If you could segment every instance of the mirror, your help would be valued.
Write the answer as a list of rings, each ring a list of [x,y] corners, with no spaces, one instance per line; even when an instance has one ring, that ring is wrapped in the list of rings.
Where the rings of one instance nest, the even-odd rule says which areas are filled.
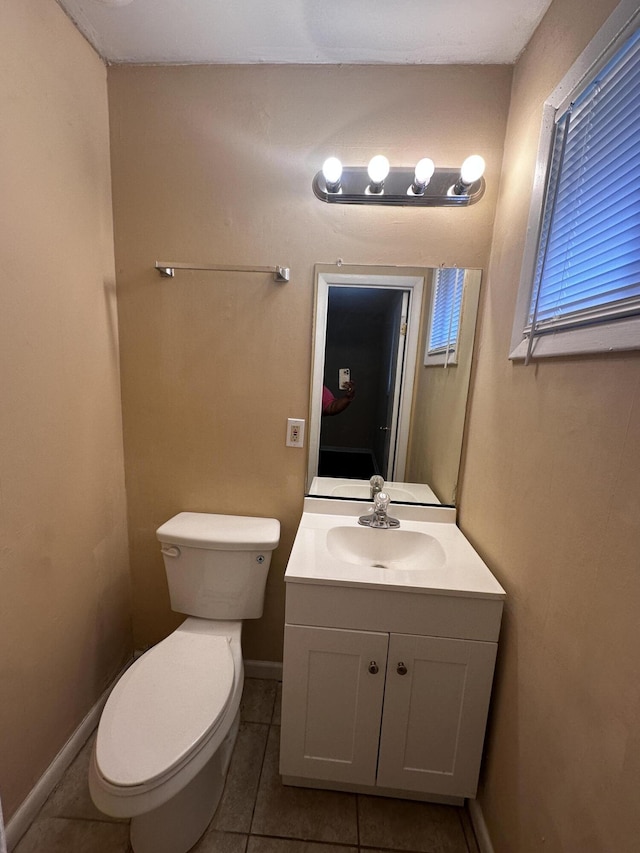
[[[326,497],[370,500],[369,478],[374,474],[382,474],[392,501],[426,504],[455,504],[482,271],[471,269],[319,265],[315,269],[315,313],[307,494]]]

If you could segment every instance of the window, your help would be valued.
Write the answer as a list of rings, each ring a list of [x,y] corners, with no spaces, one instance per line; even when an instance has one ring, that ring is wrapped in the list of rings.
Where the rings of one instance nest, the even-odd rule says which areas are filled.
[[[521,284],[527,283],[527,300],[519,299],[520,321],[512,358],[619,349],[640,348],[640,30],[630,33],[630,25],[623,36],[608,46],[607,52],[598,51],[598,60],[593,64],[594,42],[577,62],[578,73],[590,56],[590,68],[559,105],[552,104],[553,121],[543,142],[549,151],[546,182],[540,199],[533,198],[532,213],[538,215],[539,227],[531,230],[536,234],[535,248],[528,244]],[[567,92],[565,80],[558,89]]]
[[[435,364],[444,365],[457,363],[457,349],[464,282],[465,269],[456,268],[439,268],[434,275],[425,358],[425,365]]]

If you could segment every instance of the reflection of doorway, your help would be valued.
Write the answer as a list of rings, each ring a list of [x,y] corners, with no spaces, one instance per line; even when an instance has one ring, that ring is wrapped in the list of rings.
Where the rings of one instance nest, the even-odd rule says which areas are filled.
[[[369,463],[368,467],[386,469],[386,479],[403,481],[406,464],[424,280],[424,272],[418,269],[383,267],[317,265],[316,270],[316,301],[309,443],[308,488],[318,472],[322,431],[325,421],[335,421],[334,430],[346,429],[347,419],[339,428],[340,420],[356,410],[368,384],[365,368],[361,370],[358,361],[328,364],[325,375],[325,346],[329,312],[329,294],[342,290],[356,290],[373,291],[386,307],[386,321],[395,330],[396,340],[378,326],[373,338],[373,346],[399,353],[396,361],[386,359],[387,370],[378,370],[379,382],[386,381],[387,393],[378,397],[379,403],[361,428],[369,430],[366,439],[344,441],[325,431],[322,437],[323,448],[338,447],[365,448],[375,459],[375,464]],[[340,396],[338,385],[338,369],[349,367],[356,386],[356,397],[349,409],[333,417],[322,417],[322,391],[325,380],[333,394]],[[348,311],[346,303],[352,295],[347,294],[336,310],[336,317],[346,329],[346,342],[355,339],[361,327],[365,325],[361,316]],[[366,474],[344,473],[335,467],[324,476],[366,478]],[[357,354],[348,352],[337,358],[355,358]],[[374,356],[370,352],[365,362],[374,361]],[[398,309],[401,314],[401,323],[397,322]],[[393,293],[402,295],[393,299]]]
[[[322,417],[318,466],[318,475],[368,479],[377,472],[387,480],[394,464],[398,420],[397,409],[404,358],[404,345],[409,292],[395,288],[373,287],[328,286],[324,371],[323,383],[338,396],[339,369],[348,367],[356,389],[356,397],[352,405],[338,416]]]

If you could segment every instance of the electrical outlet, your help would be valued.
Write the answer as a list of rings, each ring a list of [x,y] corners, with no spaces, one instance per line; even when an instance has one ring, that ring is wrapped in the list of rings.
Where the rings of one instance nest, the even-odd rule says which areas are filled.
[[[302,448],[304,445],[305,419],[300,419],[288,418],[287,423],[286,446]]]

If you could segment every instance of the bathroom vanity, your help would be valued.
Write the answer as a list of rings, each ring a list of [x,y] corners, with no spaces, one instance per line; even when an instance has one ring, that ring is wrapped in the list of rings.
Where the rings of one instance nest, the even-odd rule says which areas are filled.
[[[505,592],[455,525],[455,510],[446,507],[392,506],[393,514],[402,520],[399,530],[374,530],[357,525],[363,503],[308,498],[286,572],[286,607],[280,771],[286,784],[326,788],[459,804],[476,793]]]

